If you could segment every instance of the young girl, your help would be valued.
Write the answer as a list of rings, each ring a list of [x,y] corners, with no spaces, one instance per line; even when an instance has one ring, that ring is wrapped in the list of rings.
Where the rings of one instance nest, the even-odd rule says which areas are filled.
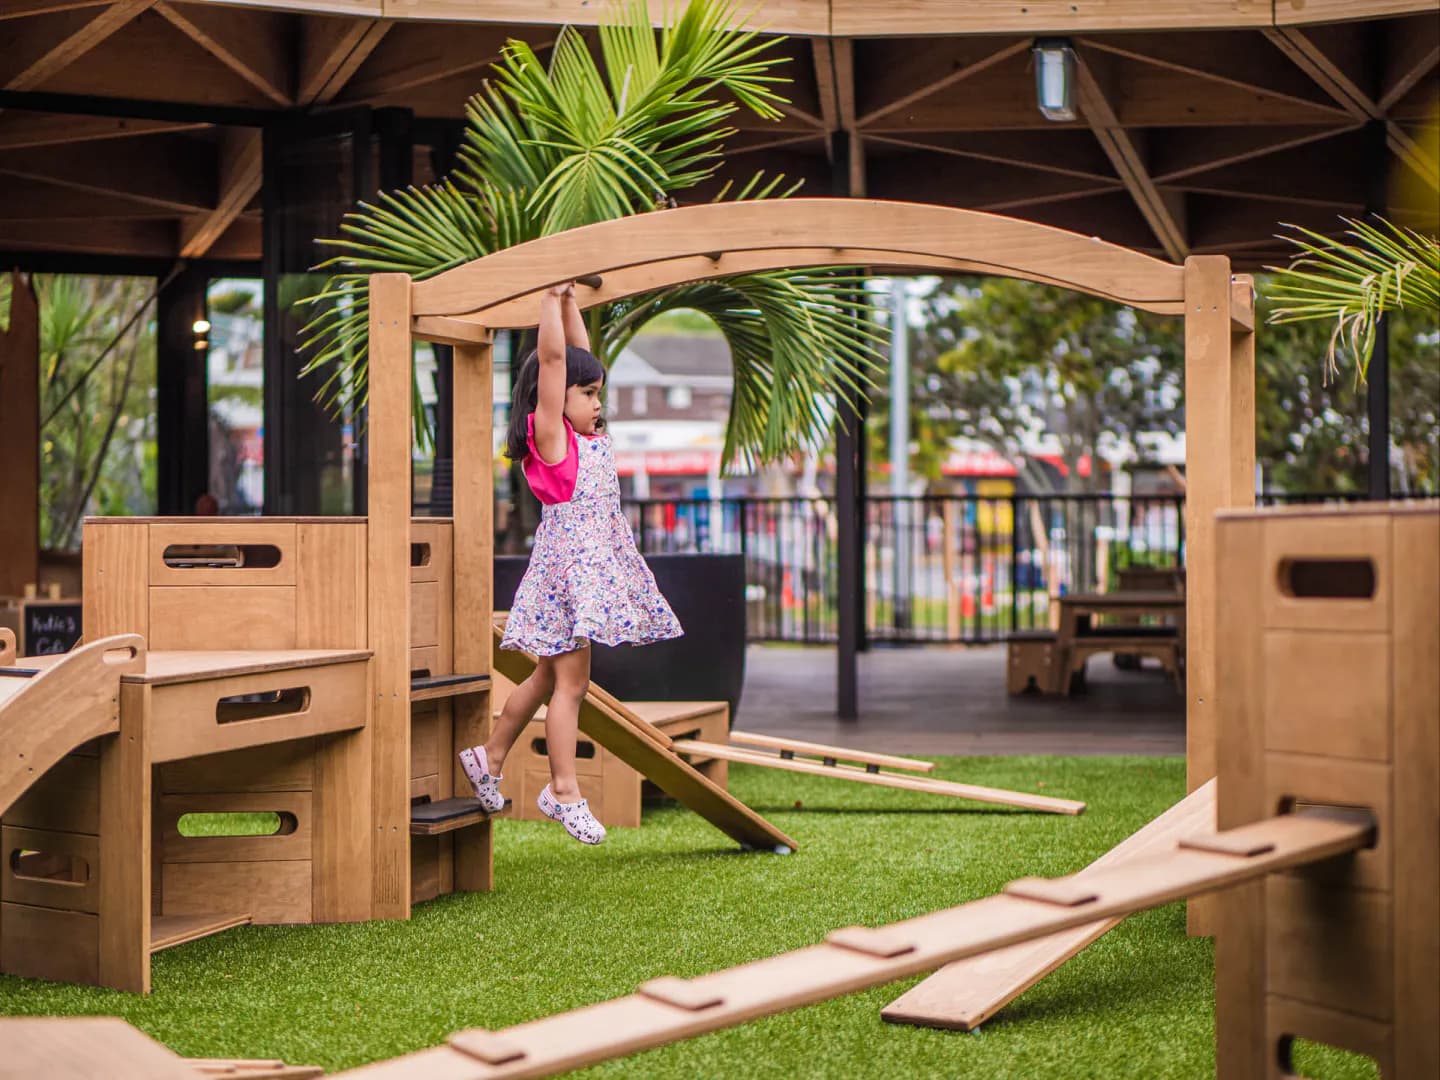
[[[576,840],[597,845],[606,835],[578,788],[575,765],[579,709],[589,687],[591,642],[643,644],[680,636],[681,627],[635,547],[628,522],[621,511],[618,481],[610,438],[601,432],[604,368],[591,353],[584,321],[569,284],[552,288],[543,296],[537,348],[523,363],[516,384],[507,443],[507,456],[521,462],[527,481],[543,507],[528,566],[515,596],[500,648],[527,650],[540,658],[535,671],[511,693],[487,743],[459,753],[476,798],[492,814],[504,806],[498,787],[506,754],[547,698],[546,737],[552,779],[536,800],[543,813],[560,822]]]

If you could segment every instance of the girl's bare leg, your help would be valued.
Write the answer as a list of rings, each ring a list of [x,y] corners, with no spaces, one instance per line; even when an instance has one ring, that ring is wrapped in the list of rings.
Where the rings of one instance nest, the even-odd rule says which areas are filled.
[[[510,695],[484,746],[486,758],[492,774],[501,775],[506,756],[524,728],[533,718],[538,709],[551,695],[555,685],[554,658],[541,657],[534,671]]]
[[[590,673],[590,647],[585,647],[552,658],[553,662],[554,683],[546,718],[546,738],[551,774],[551,793],[559,803],[572,803],[581,799],[575,767],[579,709],[588,690]]]

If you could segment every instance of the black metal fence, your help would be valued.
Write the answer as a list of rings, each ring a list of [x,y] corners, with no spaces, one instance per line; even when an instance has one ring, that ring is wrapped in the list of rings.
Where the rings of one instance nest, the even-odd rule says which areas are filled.
[[[865,499],[865,637],[872,642],[997,642],[1012,630],[1047,625],[1051,603],[1065,592],[1109,589],[1125,567],[1184,565],[1184,497],[1168,495],[1059,495],[872,497]],[[706,500],[631,500],[624,504],[641,553],[728,553],[745,557],[749,638],[753,641],[831,643],[837,638],[837,541],[839,518],[832,498],[785,497]],[[1265,494],[1260,503],[1339,501],[1358,496]]]

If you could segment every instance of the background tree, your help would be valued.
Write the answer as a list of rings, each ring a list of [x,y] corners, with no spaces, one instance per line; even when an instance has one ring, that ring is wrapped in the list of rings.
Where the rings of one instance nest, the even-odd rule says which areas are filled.
[[[1002,277],[941,280],[923,300],[923,323],[912,328],[912,406],[918,447],[916,471],[937,480],[951,438],[962,434],[987,444],[1019,467],[1024,486],[1034,492],[1096,490],[1106,486],[1096,468],[1081,476],[1081,459],[1095,461],[1105,440],[1132,440],[1141,432],[1176,432],[1184,426],[1179,407],[1183,369],[1183,329],[1176,322],[1071,291]],[[1060,479],[1024,453],[1046,432],[1056,438],[1065,475]],[[877,390],[873,424],[888,446],[888,412],[881,404],[887,392]]]

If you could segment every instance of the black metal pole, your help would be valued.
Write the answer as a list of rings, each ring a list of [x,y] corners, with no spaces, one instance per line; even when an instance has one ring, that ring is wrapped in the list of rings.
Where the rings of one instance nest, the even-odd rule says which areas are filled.
[[[1370,500],[1383,501],[1390,499],[1389,445],[1390,420],[1389,317],[1382,313],[1377,322],[1375,343],[1367,374],[1368,458],[1368,496]],[[1371,159],[1374,163],[1367,195],[1367,214],[1373,218],[1383,215],[1387,203],[1389,165],[1391,158],[1384,120],[1372,120],[1367,127],[1373,149]]]
[[[864,619],[863,546],[863,518],[861,456],[864,438],[859,395],[848,391],[838,394],[835,433],[835,500],[838,530],[836,559],[837,617],[837,674],[836,693],[837,717],[843,720],[858,719],[858,654]],[[831,132],[832,195],[845,198],[851,194],[849,175],[850,137],[847,131]]]

